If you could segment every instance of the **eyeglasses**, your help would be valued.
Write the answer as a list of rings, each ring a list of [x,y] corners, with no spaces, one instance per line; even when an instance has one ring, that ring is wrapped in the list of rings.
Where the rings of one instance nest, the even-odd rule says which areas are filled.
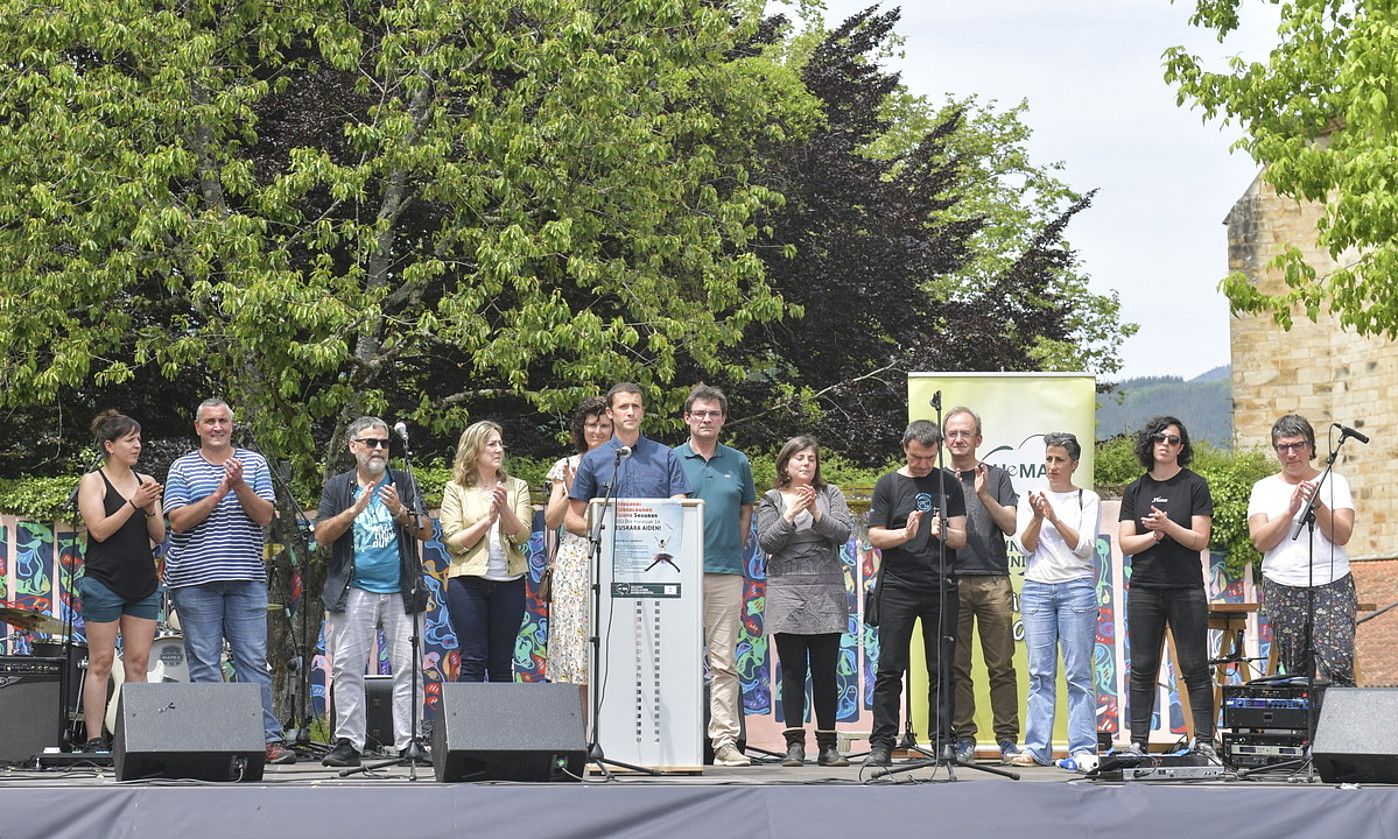
[[[696,410],[688,412],[688,415],[697,419],[718,418],[723,416],[722,411],[716,410]]]
[[[354,441],[368,448],[379,448],[388,449],[390,444],[390,438],[359,438]]]
[[[975,432],[958,429],[946,432],[945,437],[949,439],[971,439],[975,437]]]
[[[1150,439],[1154,442],[1165,442],[1172,446],[1181,444],[1182,439],[1179,435],[1160,433],[1154,433]]]
[[[1276,444],[1274,449],[1279,453],[1286,453],[1291,452],[1300,453],[1304,451],[1306,447],[1311,444],[1307,441],[1300,442]]]

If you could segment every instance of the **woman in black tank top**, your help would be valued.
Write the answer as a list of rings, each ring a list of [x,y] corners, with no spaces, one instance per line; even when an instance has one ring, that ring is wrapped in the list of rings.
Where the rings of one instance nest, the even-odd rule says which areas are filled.
[[[152,597],[158,588],[152,545],[162,543],[166,535],[161,502],[162,487],[149,476],[133,471],[141,450],[140,427],[136,421],[111,409],[98,415],[91,424],[105,461],[97,471],[82,476],[77,505],[88,535],[81,586],[89,662],[83,692],[84,718],[89,729],[84,751],[100,748],[109,677],[115,655],[115,645],[118,629],[123,637],[123,665],[126,682],[145,682],[156,623]]]

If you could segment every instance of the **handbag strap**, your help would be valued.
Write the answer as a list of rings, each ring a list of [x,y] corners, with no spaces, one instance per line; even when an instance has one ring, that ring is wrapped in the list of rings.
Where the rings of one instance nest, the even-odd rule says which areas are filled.
[[[879,569],[876,575],[875,586],[875,590],[876,592],[881,590],[883,583],[884,573],[886,566],[887,559],[883,554],[882,550],[880,550],[880,556]]]

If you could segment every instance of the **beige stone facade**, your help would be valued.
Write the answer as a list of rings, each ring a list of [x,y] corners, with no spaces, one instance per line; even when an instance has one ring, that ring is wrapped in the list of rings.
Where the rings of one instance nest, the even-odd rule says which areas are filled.
[[[1315,323],[1298,310],[1291,331],[1283,331],[1269,315],[1231,318],[1233,421],[1235,443],[1240,446],[1269,446],[1271,424],[1282,414],[1293,412],[1306,416],[1315,427],[1322,458],[1328,424],[1339,421],[1372,436],[1370,445],[1348,441],[1336,469],[1347,477],[1356,496],[1357,518],[1348,552],[1356,559],[1398,559],[1398,489],[1392,485],[1398,462],[1398,345],[1382,338],[1360,338],[1323,312]],[[1282,197],[1259,176],[1227,216],[1230,270],[1245,272],[1264,292],[1281,293],[1286,288],[1279,272],[1265,267],[1287,244],[1295,244],[1322,276],[1336,263],[1313,244],[1320,208]]]
[[[1352,559],[1359,601],[1383,609],[1398,598],[1398,487],[1393,484],[1398,465],[1398,344],[1383,339],[1363,338],[1345,330],[1323,311],[1316,323],[1297,310],[1291,331],[1283,331],[1269,315],[1231,318],[1233,425],[1236,446],[1270,446],[1270,427],[1279,415],[1294,412],[1306,416],[1315,426],[1322,457],[1329,423],[1339,421],[1371,436],[1370,445],[1348,441],[1336,468],[1349,479],[1356,501],[1356,527],[1348,548]],[[1265,267],[1287,244],[1296,244],[1321,276],[1336,263],[1313,243],[1321,208],[1282,197],[1259,176],[1227,215],[1230,270],[1243,272],[1266,293],[1281,293],[1286,288],[1281,273]],[[1360,623],[1356,643],[1361,685],[1398,685],[1398,608]]]

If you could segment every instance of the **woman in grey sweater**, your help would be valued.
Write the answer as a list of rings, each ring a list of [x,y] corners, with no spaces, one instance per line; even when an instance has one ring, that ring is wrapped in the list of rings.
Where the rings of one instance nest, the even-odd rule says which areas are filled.
[[[848,628],[848,597],[840,551],[851,535],[853,521],[841,490],[821,478],[818,443],[808,436],[798,436],[785,443],[776,460],[776,487],[764,494],[758,505],[758,543],[767,556],[765,626],[774,639],[782,668],[782,692],[787,750],[782,766],[801,766],[804,760],[805,684],[808,670],[812,678],[819,766],[848,766],[836,748],[837,670],[841,636]]]

